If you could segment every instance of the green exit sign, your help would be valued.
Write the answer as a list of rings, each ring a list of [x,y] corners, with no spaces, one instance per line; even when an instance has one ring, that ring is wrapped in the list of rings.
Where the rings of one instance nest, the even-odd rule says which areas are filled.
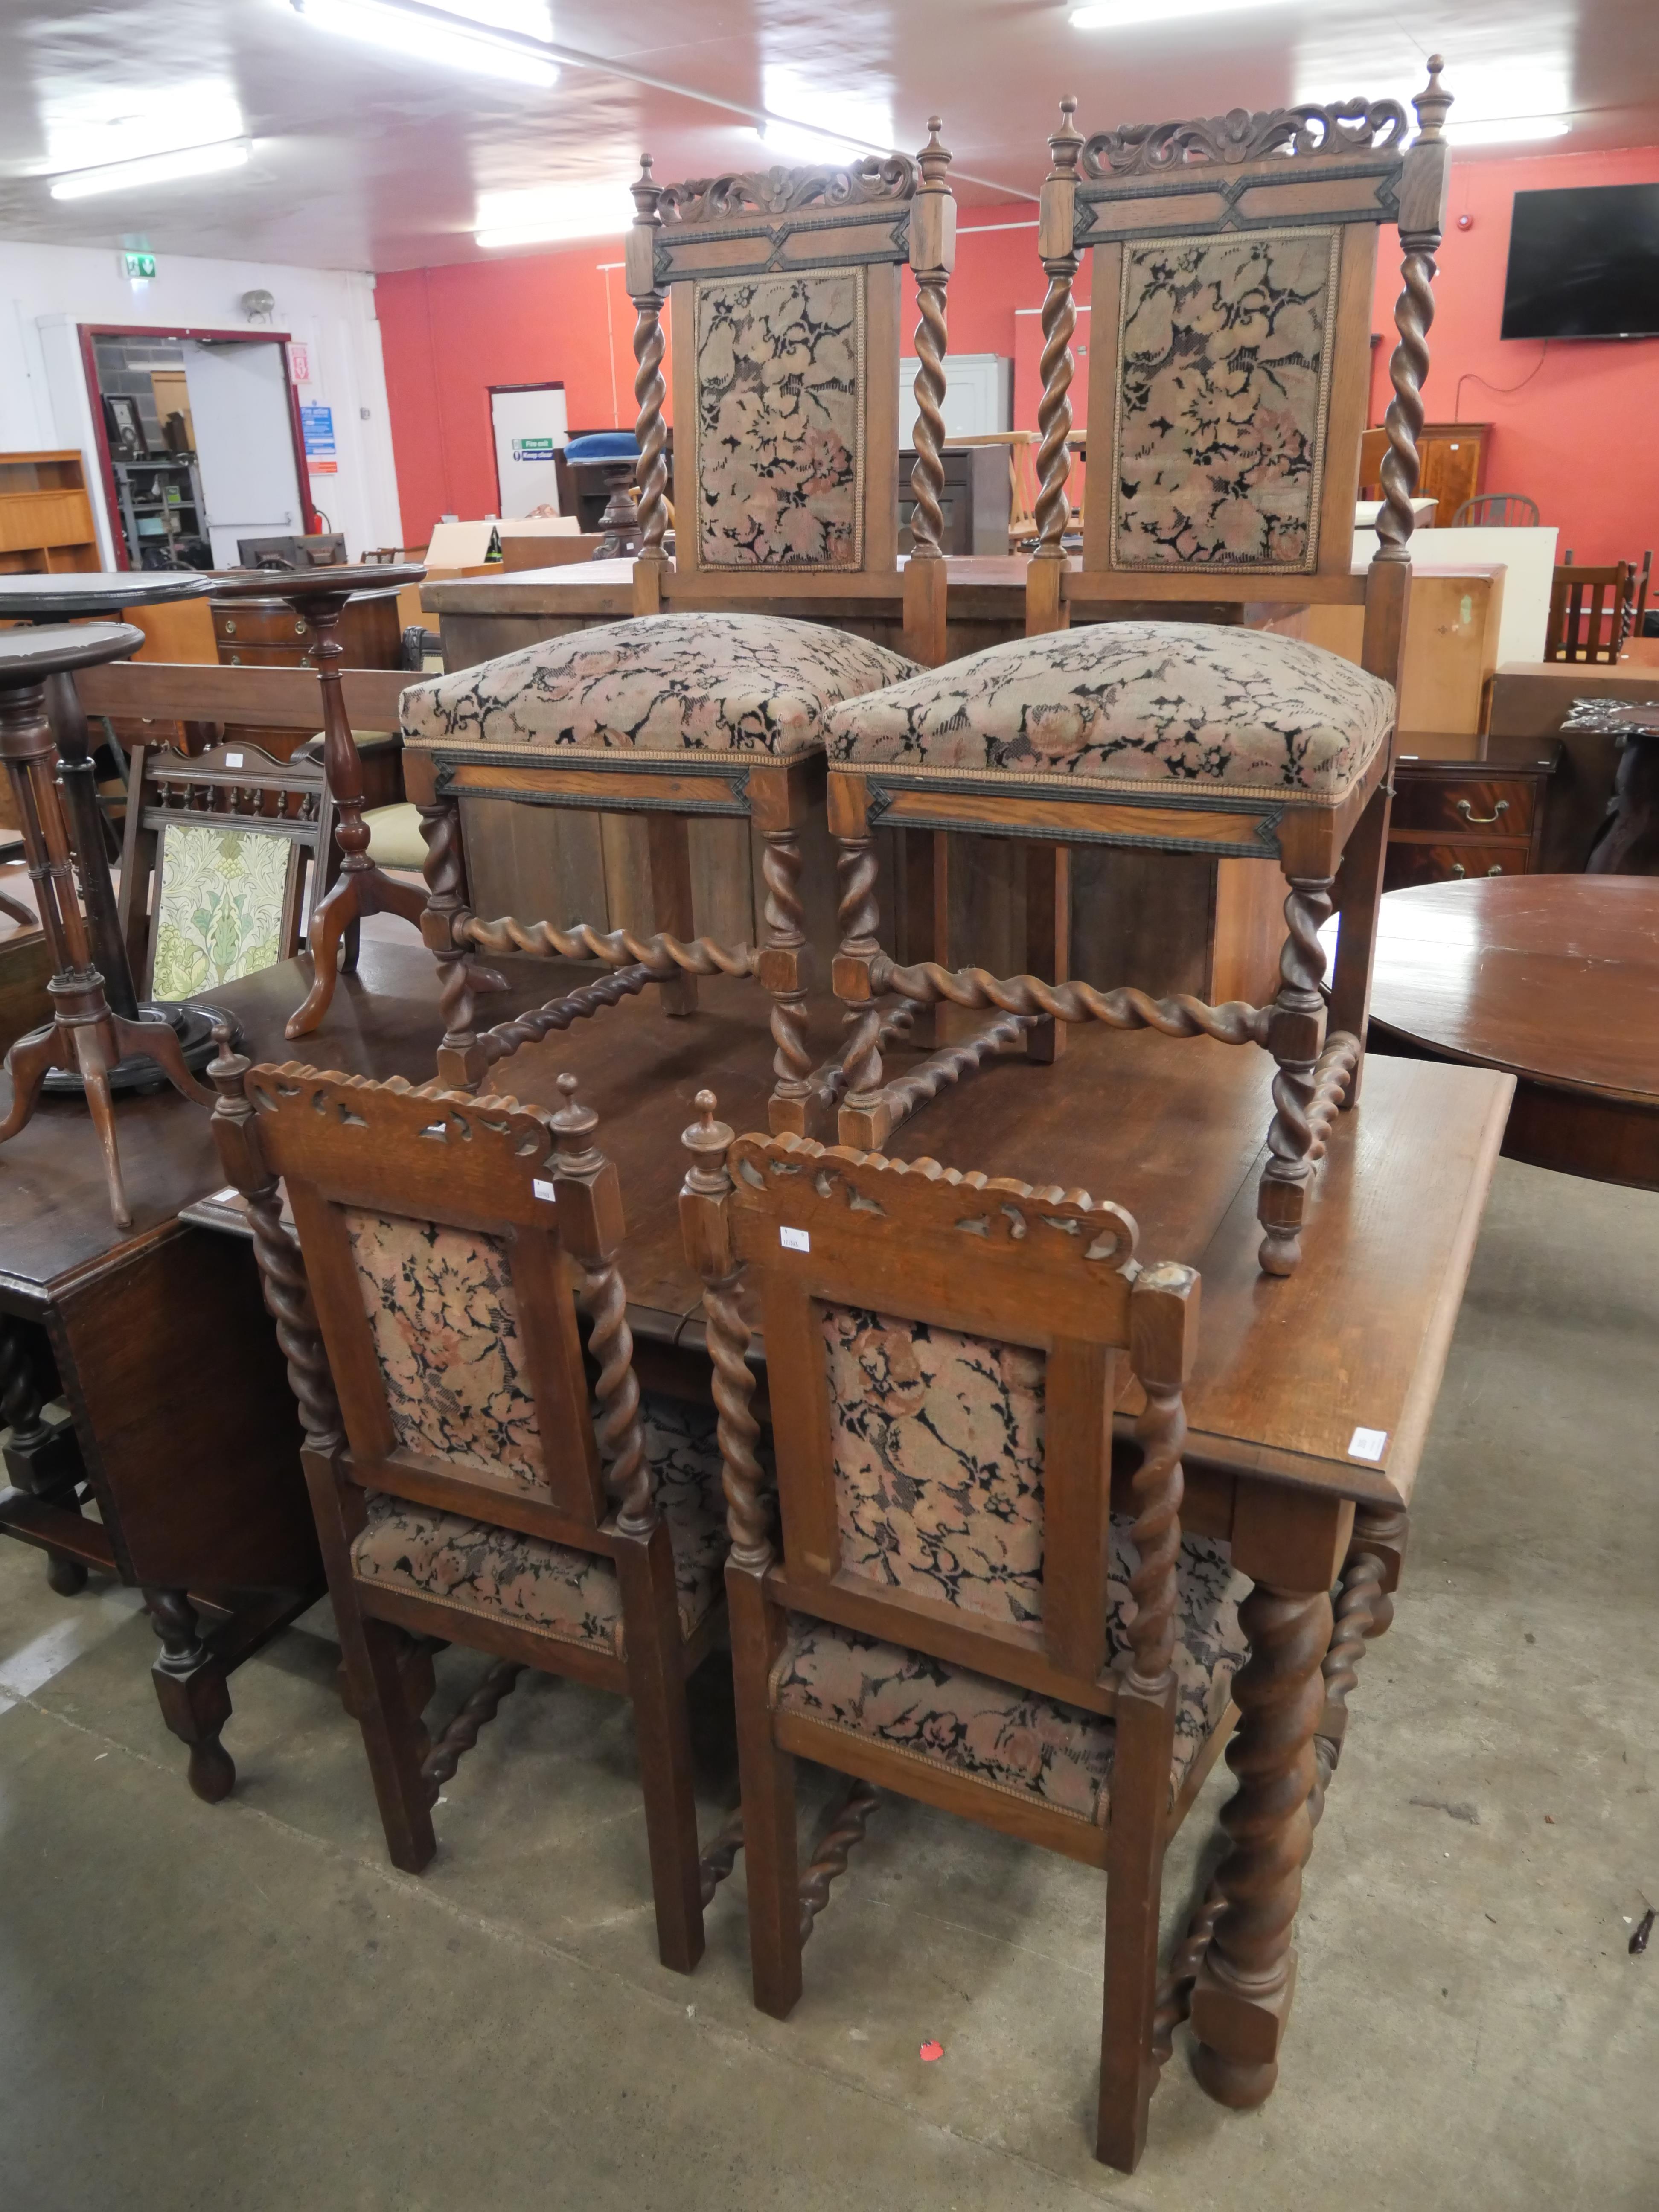
[[[152,253],[125,250],[121,256],[123,272],[129,280],[153,280],[157,272],[156,258]]]

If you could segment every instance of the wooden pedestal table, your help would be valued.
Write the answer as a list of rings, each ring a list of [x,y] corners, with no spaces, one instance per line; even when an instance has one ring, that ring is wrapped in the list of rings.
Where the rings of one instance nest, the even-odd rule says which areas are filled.
[[[46,711],[57,746],[62,801],[93,957],[103,979],[105,995],[113,1014],[127,1021],[160,1017],[175,1031],[188,1069],[199,1069],[214,1053],[213,1026],[220,1010],[196,1002],[137,1001],[112,881],[90,732],[70,672],[46,679]],[[166,605],[205,595],[210,580],[193,571],[120,572],[117,571],[0,576],[0,619],[40,625],[100,619],[118,620],[125,608]],[[125,1057],[107,1072],[112,1092],[146,1086],[156,1079],[151,1056],[146,1052]],[[47,1073],[48,1091],[78,1091],[82,1086],[78,1069],[63,1066]]]
[[[313,971],[311,989],[287,1024],[286,1036],[297,1038],[317,1028],[331,1001],[339,972],[356,969],[362,919],[377,913],[392,913],[419,928],[426,906],[425,889],[398,884],[368,858],[370,831],[363,818],[365,794],[362,764],[344,705],[339,675],[344,652],[336,635],[345,605],[357,591],[394,589],[422,581],[426,571],[419,563],[375,567],[338,567],[293,573],[254,571],[220,574],[212,581],[214,600],[280,598],[315,633],[314,657],[320,686],[326,777],[337,814],[336,839],[343,857],[338,875],[313,912],[307,936]]]
[[[20,818],[27,861],[55,972],[47,988],[56,1009],[52,1025],[18,1040],[5,1059],[13,1089],[9,1109],[0,1126],[0,1144],[14,1137],[30,1121],[52,1071],[73,1072],[83,1087],[103,1156],[110,1210],[118,1228],[132,1222],[118,1152],[111,1090],[111,1073],[123,1061],[140,1060],[151,1078],[164,1077],[185,1097],[210,1105],[214,1096],[192,1080],[176,1030],[167,1020],[112,1010],[100,966],[95,964],[88,921],[76,897],[69,844],[53,774],[57,750],[46,714],[46,685],[50,678],[131,654],[143,641],[143,633],[128,625],[79,625],[55,629],[21,629],[0,633],[0,750]]]
[[[1659,882],[1648,876],[1546,875],[1521,878],[1477,878],[1389,892],[1381,902],[1370,1022],[1382,1049],[1510,1071],[1519,1081],[1503,1146],[1504,1155],[1552,1170],[1637,1188],[1659,1190]]]

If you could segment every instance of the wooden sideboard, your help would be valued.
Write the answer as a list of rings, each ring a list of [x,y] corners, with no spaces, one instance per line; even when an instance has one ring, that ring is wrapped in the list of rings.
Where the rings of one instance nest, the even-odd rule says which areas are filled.
[[[1485,477],[1492,427],[1487,423],[1433,423],[1425,425],[1416,441],[1420,459],[1419,494],[1437,501],[1436,526],[1449,529],[1460,506],[1486,490]],[[1365,432],[1361,449],[1360,498],[1380,497],[1380,466],[1389,445],[1387,430],[1380,428]],[[1524,485],[1504,489],[1526,489]]]

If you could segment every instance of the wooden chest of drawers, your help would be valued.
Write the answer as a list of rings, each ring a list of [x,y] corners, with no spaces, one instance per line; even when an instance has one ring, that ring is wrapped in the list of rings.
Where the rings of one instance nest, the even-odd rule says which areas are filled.
[[[1385,890],[1474,876],[1519,875],[1535,872],[1540,865],[1547,787],[1561,750],[1553,739],[1490,739],[1486,759],[1436,757],[1412,750],[1436,740],[1407,736],[1395,762],[1395,789],[1384,884]]]
[[[222,665],[313,665],[314,633],[307,619],[275,597],[210,603],[219,661]],[[344,650],[343,666],[358,668],[396,668],[400,665],[401,637],[396,590],[360,593],[346,604],[337,634]]]

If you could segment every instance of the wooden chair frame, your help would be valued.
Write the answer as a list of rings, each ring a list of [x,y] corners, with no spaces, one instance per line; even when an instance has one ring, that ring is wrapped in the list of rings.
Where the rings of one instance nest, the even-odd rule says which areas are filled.
[[[310,914],[319,894],[319,856],[331,852],[334,811],[320,762],[280,761],[249,742],[216,745],[198,755],[183,755],[169,746],[141,744],[132,748],[122,866],[119,916],[133,975],[142,996],[150,991],[159,931],[167,835],[174,827],[228,828],[284,840],[290,848],[276,961],[295,957],[306,935]]]
[[[1632,566],[1626,562],[1598,567],[1573,564],[1570,557],[1553,571],[1544,658],[1547,662],[1617,663],[1627,635],[1634,599]]]
[[[574,1101],[575,1078],[562,1078],[562,1111],[330,1073],[295,1065],[254,1066],[222,1048],[210,1072],[219,1095],[213,1121],[227,1177],[246,1196],[258,1262],[302,1413],[304,1463],[343,1647],[350,1708],[360,1722],[391,1857],[404,1871],[422,1871],[436,1849],[429,1811],[439,1788],[526,1665],[630,1697],[635,1708],[660,1954],[665,1966],[690,1972],[703,1949],[702,1890],[684,1683],[720,1632],[717,1604],[688,1639],[681,1632],[669,1531],[658,1513],[641,1435],[623,1288],[615,1260],[624,1231],[616,1169],[592,1140],[598,1117]],[[543,1495],[504,1472],[470,1471],[398,1448],[344,1223],[343,1207],[361,1207],[488,1234],[506,1243],[547,1480]],[[625,1659],[537,1630],[358,1581],[349,1562],[370,1489],[614,1560],[625,1627]],[[434,1689],[429,1652],[410,1637],[457,1640],[504,1662],[431,1748],[419,1716]],[[602,1471],[568,1259],[582,1272],[607,1464]],[[286,1188],[299,1241],[283,1226],[279,1177]]]
[[[1364,604],[1363,666],[1399,690],[1411,575],[1409,555],[1435,261],[1443,228],[1449,167],[1438,58],[1416,106],[1420,129],[1407,151],[1405,111],[1392,100],[1121,130],[1083,138],[1066,100],[1042,198],[1040,249],[1047,274],[1036,550],[1027,570],[1027,634],[1151,608],[1234,621],[1253,600]],[[1295,803],[1273,789],[1161,785],[1145,800],[1078,783],[1064,793],[1015,777],[836,764],[830,770],[830,825],[841,847],[841,942],[835,988],[848,1007],[847,1095],[839,1121],[842,1142],[878,1148],[915,1104],[1024,1036],[1028,1058],[1052,1060],[1071,1022],[1086,1020],[1265,1045],[1277,1062],[1270,1159],[1261,1186],[1261,1266],[1282,1276],[1297,1266],[1310,1182],[1333,1115],[1358,1097],[1390,800],[1393,732],[1360,780],[1336,806]],[[1312,553],[1297,568],[1133,568],[1114,561],[1109,500],[1090,502],[1080,570],[1066,557],[1074,283],[1083,250],[1096,252],[1091,416],[1101,426],[1114,421],[1118,370],[1115,319],[1122,255],[1132,240],[1310,226],[1329,230],[1334,266],[1325,466]],[[1072,842],[1277,860],[1288,884],[1279,991],[1267,1007],[1095,990],[1070,978],[1068,852]],[[1010,980],[951,963],[941,898],[910,898],[911,915],[933,914],[932,956],[898,964],[880,949],[872,823],[1030,839],[1028,963],[1035,971]],[[1378,226],[1397,220],[1404,254],[1379,549],[1363,580],[1351,574],[1354,500],[1369,384],[1369,334]],[[994,1020],[895,1085],[883,1081],[883,996],[913,1005],[992,1009]],[[1328,1034],[1320,929],[1335,903],[1343,916]]]
[[[640,550],[632,572],[634,614],[763,611],[834,620],[879,576],[896,577],[897,389],[902,264],[915,270],[919,297],[915,544],[903,577],[906,651],[931,665],[945,658],[945,563],[941,548],[946,290],[955,257],[956,207],[937,118],[915,163],[903,156],[659,185],[645,155],[625,245],[627,283],[637,311],[635,334]],[[832,1109],[842,1084],[841,1056],[815,1070],[805,1041],[811,966],[800,893],[800,833],[823,793],[823,757],[615,754],[544,766],[441,747],[405,753],[407,793],[420,804],[428,848],[427,939],[444,970],[441,1076],[456,1088],[476,1087],[493,1061],[526,1040],[520,1023],[479,1034],[467,952],[523,953],[602,963],[611,975],[584,994],[581,1012],[655,982],[671,1016],[693,1013],[699,975],[753,975],[773,1000],[774,1128],[804,1130]],[[864,409],[859,495],[863,531],[854,567],[713,568],[700,563],[696,537],[699,453],[696,346],[688,337],[676,356],[675,558],[664,547],[669,520],[662,310],[670,299],[681,331],[694,333],[702,283],[810,270],[855,272],[864,313]],[[459,820],[459,800],[467,796],[647,814],[654,934],[481,919],[468,906]],[[751,820],[763,836],[766,944],[728,947],[695,933],[687,823],[696,814]],[[553,1021],[559,1001],[526,1019]]]
[[[872,1802],[875,1785],[886,1786],[1108,1871],[1106,1976],[1097,2150],[1106,2161],[1132,2171],[1144,2145],[1148,2104],[1164,2056],[1155,2021],[1161,1861],[1231,1727],[1231,1709],[1211,1734],[1172,1805],[1176,1562],[1181,1545],[1182,1391],[1195,1352],[1199,1279],[1190,1268],[1138,1265],[1133,1219],[1085,1194],[902,1162],[790,1136],[732,1138],[703,1092],[680,1205],[688,1253],[702,1277],[732,1542],[726,1574],[738,1711],[754,1994],[760,2008],[784,2018],[801,1994],[801,1948]],[[1046,1354],[1043,1621],[1038,1629],[985,1619],[842,1571],[826,1367],[816,1313],[821,1301],[865,1306],[1040,1349]],[[1113,1718],[1117,1739],[1108,1826],[1098,1828],[1048,1806],[925,1765],[879,1742],[770,1707],[767,1683],[793,1611],[896,1643]],[[1127,1482],[1139,1555],[1127,1654],[1109,1663],[1107,1569],[1116,1363],[1125,1353],[1146,1392],[1139,1465]],[[802,1756],[855,1778],[855,1787],[803,1881],[796,1844],[794,1760]],[[757,1291],[764,1329],[781,1527],[775,1541],[758,1459],[742,1292]]]

